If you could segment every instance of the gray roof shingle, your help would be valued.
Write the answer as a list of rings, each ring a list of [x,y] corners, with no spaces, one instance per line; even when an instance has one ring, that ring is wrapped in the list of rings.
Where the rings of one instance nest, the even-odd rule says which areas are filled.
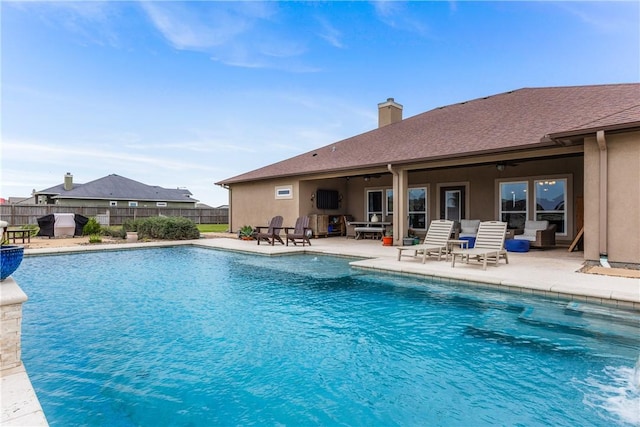
[[[434,109],[400,121],[237,176],[222,181],[217,184],[230,184],[261,179],[381,166],[389,163],[398,164],[524,149],[555,144],[545,137],[550,134],[591,129],[600,126],[610,126],[625,123],[640,123],[640,84],[613,84],[607,85],[538,88],[525,88]]]
[[[57,185],[48,189],[37,192],[39,194],[56,194],[55,198],[76,199],[98,199],[146,201],[184,202],[195,203],[197,200],[190,198],[192,193],[185,189],[168,189],[157,186],[151,186],[114,174],[106,176],[84,184],[73,183],[73,188],[69,191],[64,190],[64,184]]]

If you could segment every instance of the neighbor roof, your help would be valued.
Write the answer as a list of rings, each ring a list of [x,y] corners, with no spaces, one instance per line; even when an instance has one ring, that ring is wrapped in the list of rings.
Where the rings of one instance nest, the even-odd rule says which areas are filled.
[[[438,108],[403,120],[243,174],[216,183],[223,185],[270,178],[377,167],[389,164],[402,164],[551,146],[557,144],[548,136],[568,132],[578,133],[598,128],[627,126],[640,127],[640,84],[615,84],[605,85],[538,88],[526,88]]]
[[[72,189],[67,192],[64,188],[64,183],[48,189],[37,192],[36,194],[51,194],[56,195],[52,198],[65,199],[97,199],[147,201],[184,202],[193,203],[198,201],[189,197],[193,194],[188,189],[168,189],[157,186],[151,186],[114,174],[112,174],[84,184],[74,183]]]

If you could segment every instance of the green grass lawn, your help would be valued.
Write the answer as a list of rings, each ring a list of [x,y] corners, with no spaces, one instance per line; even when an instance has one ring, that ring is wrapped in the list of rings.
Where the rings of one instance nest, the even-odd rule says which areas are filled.
[[[197,224],[197,227],[200,232],[225,232],[229,229],[228,224]]]

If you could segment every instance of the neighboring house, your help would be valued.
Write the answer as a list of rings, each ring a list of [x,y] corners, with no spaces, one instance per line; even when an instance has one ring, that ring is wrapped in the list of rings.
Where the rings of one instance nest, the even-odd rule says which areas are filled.
[[[35,198],[36,197],[33,196],[29,197],[9,197],[7,204],[16,205],[20,205],[18,204],[25,205],[30,205],[35,204]]]
[[[607,256],[610,262],[640,263],[640,83],[568,87],[526,88],[438,108],[403,120],[402,107],[391,98],[379,105],[379,128],[217,183],[229,190],[230,226],[233,231],[246,224],[264,225],[269,216],[283,215],[287,224],[292,225],[298,216],[314,214],[349,215],[360,221],[374,214],[393,222],[394,240],[397,245],[410,228],[424,231],[431,220],[438,218],[496,220],[508,221],[510,228],[521,227],[526,219],[547,219],[557,225],[556,241],[567,246],[584,229],[584,257],[591,261]],[[316,200],[319,188],[337,194],[338,202],[330,209],[320,209]]]
[[[43,190],[34,192],[35,204],[55,204],[61,206],[121,207],[152,207],[181,208],[194,208],[198,200],[191,198],[192,193],[185,189],[168,189],[157,186],[151,186],[114,174],[109,175],[84,184],[74,183],[72,174],[67,173],[62,184]]]

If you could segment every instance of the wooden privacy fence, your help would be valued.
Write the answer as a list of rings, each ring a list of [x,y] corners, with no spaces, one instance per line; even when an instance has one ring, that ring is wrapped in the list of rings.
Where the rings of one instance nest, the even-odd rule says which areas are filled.
[[[37,225],[37,219],[47,214],[60,213],[70,213],[79,214],[89,218],[105,215],[108,211],[109,225],[122,225],[124,221],[156,216],[180,217],[187,218],[198,224],[229,224],[228,209],[218,208],[135,208],[101,207],[82,207],[47,205],[0,205],[0,219],[9,222],[10,227],[31,224]]]

